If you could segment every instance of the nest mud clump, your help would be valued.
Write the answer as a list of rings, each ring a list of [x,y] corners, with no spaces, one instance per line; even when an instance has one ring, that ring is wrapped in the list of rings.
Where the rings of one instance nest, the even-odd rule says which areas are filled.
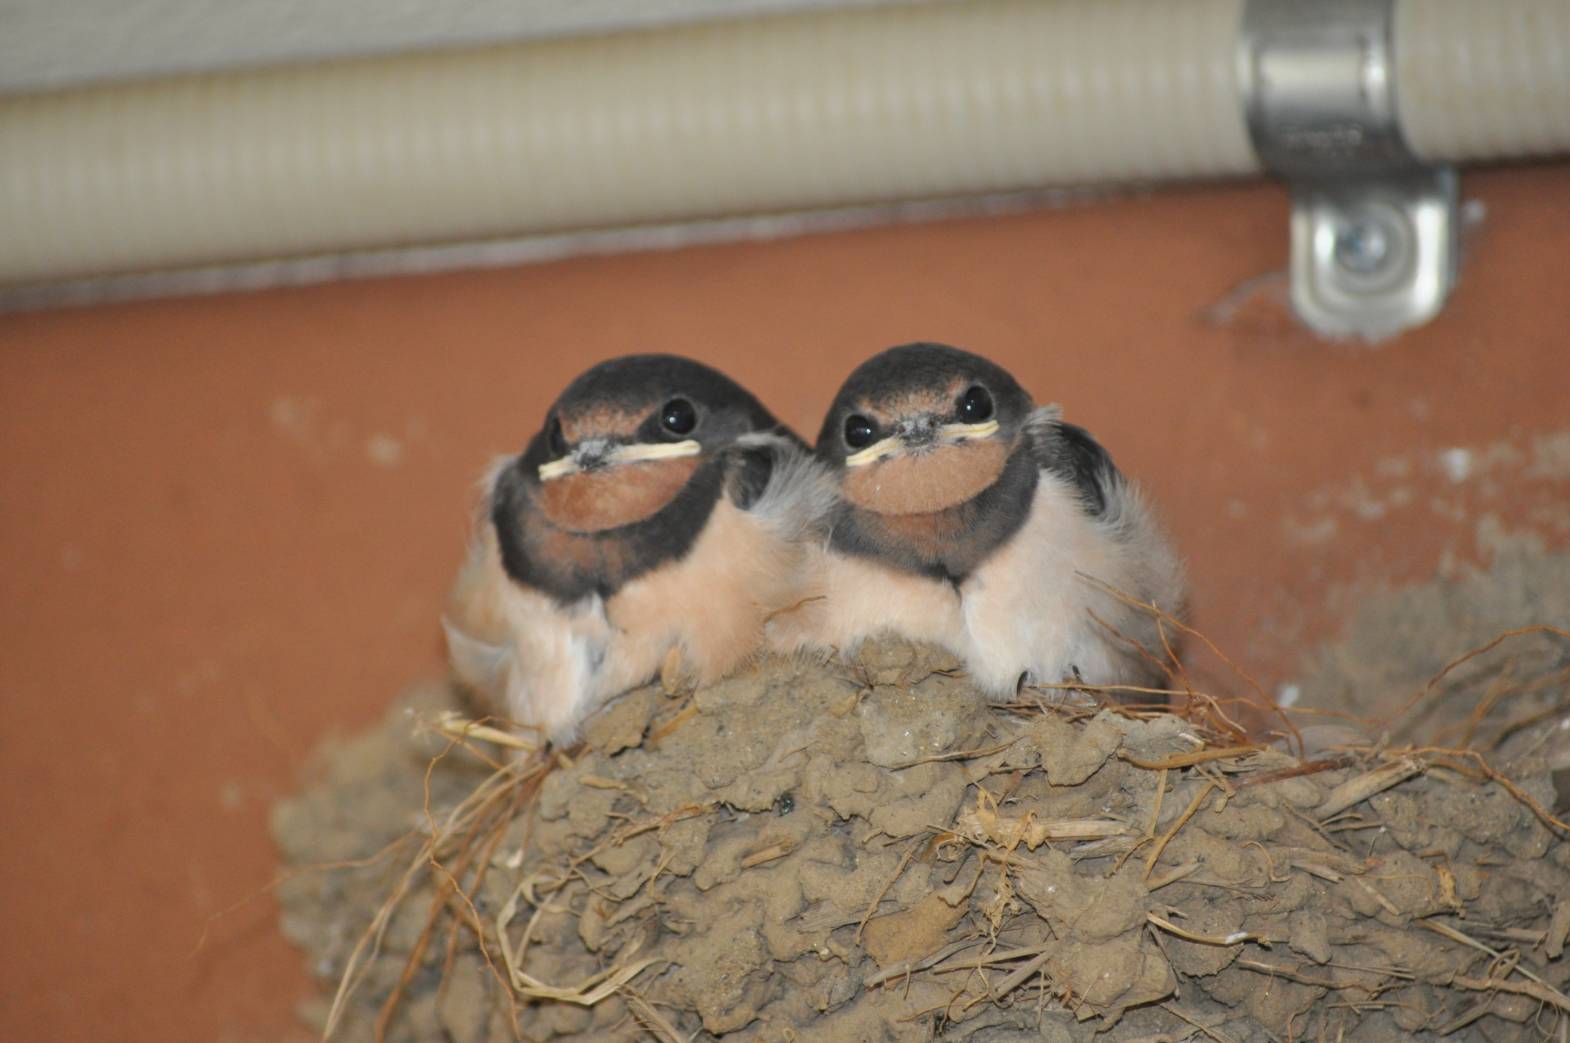
[[[1179,715],[1058,704],[1030,691],[1008,707],[989,706],[943,652],[891,642],[868,645],[850,664],[773,660],[708,689],[673,694],[656,685],[630,693],[588,724],[583,746],[544,765],[492,767],[437,729],[410,729],[409,709],[326,759],[321,782],[276,809],[276,833],[295,871],[282,886],[285,926],[339,994],[306,1012],[339,1040],[1061,1040],[1337,1040],[1561,1038],[1569,1006],[1570,842],[1555,816],[1553,773],[1565,739],[1499,757],[1511,781],[1482,758],[1367,746],[1300,756],[1247,743]],[[414,699],[416,717],[433,721],[448,696],[435,688]]]

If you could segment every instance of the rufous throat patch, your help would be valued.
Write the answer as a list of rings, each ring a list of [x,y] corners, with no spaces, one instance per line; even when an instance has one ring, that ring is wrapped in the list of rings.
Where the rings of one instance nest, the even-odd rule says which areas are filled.
[[[570,474],[543,483],[541,501],[545,515],[554,525],[571,532],[584,533],[601,532],[642,521],[667,506],[693,476],[701,461],[697,456],[614,466],[603,470]]]
[[[932,513],[965,503],[997,481],[1007,461],[1009,446],[995,438],[938,447],[926,453],[889,456],[865,467],[847,470],[842,487],[845,499],[855,506],[883,515],[907,515]]]

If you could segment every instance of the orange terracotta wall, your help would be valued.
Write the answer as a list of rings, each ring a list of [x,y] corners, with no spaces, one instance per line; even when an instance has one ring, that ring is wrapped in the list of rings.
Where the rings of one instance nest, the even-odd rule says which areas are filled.
[[[1457,293],[1440,321],[1378,349],[1317,343],[1284,317],[1273,284],[1220,321],[1211,306],[1284,261],[1286,200],[1276,186],[1197,188],[1067,210],[439,276],[0,317],[0,545],[4,558],[4,858],[0,862],[5,992],[0,1037],[13,1040],[156,1039],[248,1041],[300,1038],[291,1010],[308,988],[301,960],[280,937],[264,887],[275,870],[265,822],[270,801],[294,788],[317,741],[367,725],[403,685],[441,670],[437,613],[463,538],[472,483],[490,455],[520,447],[563,382],[593,361],[628,351],[680,351],[723,366],[809,435],[842,375],[872,350],[914,338],[947,340],[992,355],[1102,438],[1124,468],[1147,485],[1191,562],[1196,622],[1272,684],[1291,678],[1303,644],[1336,632],[1360,593],[1487,557],[1490,533],[1528,529],[1549,546],[1565,540],[1565,483],[1529,461],[1570,425],[1570,166],[1472,174],[1465,189],[1487,205]],[[1495,451],[1491,484],[1448,477],[1435,454],[1453,447]]]

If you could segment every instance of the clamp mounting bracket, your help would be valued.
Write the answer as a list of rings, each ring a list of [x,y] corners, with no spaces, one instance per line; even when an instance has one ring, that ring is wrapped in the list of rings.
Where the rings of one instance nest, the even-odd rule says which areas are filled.
[[[1434,318],[1455,282],[1458,253],[1458,190],[1454,168],[1428,165],[1413,153],[1402,133],[1397,107],[1392,31],[1395,0],[1245,0],[1239,59],[1247,122],[1254,147],[1267,169],[1288,179],[1292,190],[1290,273],[1292,306],[1301,320],[1321,335],[1379,340]]]

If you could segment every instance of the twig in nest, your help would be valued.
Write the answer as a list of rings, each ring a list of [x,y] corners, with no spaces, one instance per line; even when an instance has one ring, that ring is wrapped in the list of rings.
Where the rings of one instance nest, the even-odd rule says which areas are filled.
[[[538,904],[515,949],[508,941],[506,927],[515,916],[519,899],[525,897],[526,890],[533,897],[528,881],[523,881],[496,915],[496,930],[510,985],[523,998],[552,1000],[591,1007],[614,995],[646,968],[662,960],[652,957],[618,967],[607,968],[591,976],[576,986],[555,986],[533,977],[524,970],[525,955],[539,917],[551,906],[543,902]],[[637,951],[635,943],[625,954],[630,957]],[[558,887],[565,885],[565,879]]]
[[[691,804],[676,808],[664,814],[633,822],[615,831],[585,852],[573,858],[568,869],[573,873],[583,864],[608,847],[619,846],[634,837],[653,830],[662,830],[677,822],[703,814],[719,805],[715,800],[697,804]]]
[[[423,797],[422,808],[432,840],[424,853],[424,863],[435,879],[435,892],[423,930],[407,957],[399,978],[380,1008],[374,1024],[375,1043],[383,1043],[388,1028],[405,992],[419,970],[443,909],[454,894],[458,895],[472,920],[476,933],[480,952],[487,965],[495,971],[478,914],[460,882],[476,855],[475,839],[487,821],[485,814],[497,798],[508,793],[509,789],[497,788],[478,805],[472,821],[463,834],[451,868],[441,862],[443,845],[438,842],[440,831],[430,807],[430,782],[436,766],[456,745],[464,743],[465,737],[457,734],[442,752],[428,762],[423,779]],[[518,790],[513,790],[513,807],[517,804]],[[505,816],[500,825],[505,827]]]
[[[543,999],[590,1007],[594,1006],[615,994],[646,968],[661,961],[659,957],[649,957],[631,964],[598,972],[576,986],[554,986],[534,978],[519,968],[511,968],[514,978],[514,988],[523,996],[530,999]]]
[[[999,753],[1017,743],[1021,737],[1017,737],[987,748],[929,755],[889,766],[887,770],[904,770],[921,764],[975,759]]]
[[[1436,687],[1451,673],[1466,663],[1493,650],[1508,640],[1518,637],[1540,634],[1556,636],[1570,641],[1570,631],[1547,625],[1533,625],[1504,632],[1485,644],[1469,651],[1449,663],[1429,680],[1423,689],[1413,695],[1396,711],[1379,721],[1378,725],[1381,730],[1389,728],[1393,723],[1404,717],[1419,703],[1431,694]]]
[[[1171,1002],[1161,1005],[1161,1009],[1167,1011],[1205,1035],[1217,1043],[1232,1043],[1231,1038],[1216,1030],[1204,1025],[1195,1017],[1184,1012]]]
[[[1564,835],[1570,835],[1570,825],[1558,818],[1522,788],[1492,766],[1482,754],[1474,750],[1460,750],[1429,747],[1422,747],[1406,751],[1410,755],[1432,755],[1449,757],[1473,762],[1482,776],[1498,784],[1525,806],[1544,824]],[[1444,765],[1459,771],[1464,770],[1453,764]]]
[[[1385,896],[1370,884],[1359,877],[1354,877],[1353,882],[1364,890],[1371,898],[1393,917],[1400,918],[1402,914],[1400,909]]]
[[[1037,956],[1044,951],[1053,951],[1053,946],[1034,945],[1027,947],[996,951],[935,968],[934,973],[947,973],[995,966]]]
[[[966,1010],[987,999],[997,1004],[1011,992],[1043,968],[1052,955],[1054,947],[1047,947],[1038,952],[1029,962],[1012,972],[995,987],[989,985],[987,996],[977,996],[967,1005]]]
[[[928,839],[924,836],[919,836],[908,847],[894,871],[872,898],[861,918],[853,937],[854,943],[859,946],[866,925],[889,890],[903,874],[917,851]]]
[[[1391,762],[1339,785],[1326,798],[1324,802],[1315,812],[1323,823],[1368,798],[1411,778],[1424,770],[1423,761],[1409,756]]]
[[[1545,939],[1545,952],[1550,959],[1558,959],[1564,951],[1567,938],[1570,938],[1570,899],[1562,898],[1554,907]]]
[[[999,812],[996,800],[978,785],[976,806],[962,811],[956,816],[954,827],[957,834],[974,843],[989,840],[1009,852],[1022,845],[1033,850],[1048,840],[1092,840],[1127,834],[1129,828],[1121,821],[1108,819],[1037,820],[1032,811],[1018,816],[1008,816]]]
[[[1418,978],[1415,973],[1398,967],[1388,966],[1378,966],[1337,961],[1331,961],[1325,965],[1335,969],[1349,970],[1399,979],[1403,981],[1414,981]]]
[[[1181,664],[1162,634],[1163,643],[1170,658],[1167,662],[1156,656],[1139,641],[1125,634],[1118,628],[1104,619],[1092,609],[1088,613],[1093,621],[1109,632],[1112,636],[1128,645],[1144,660],[1169,679],[1173,677],[1175,668],[1181,675],[1182,669]],[[1192,694],[1186,675],[1183,675],[1184,690],[1182,694]]]
[[[641,995],[630,988],[623,988],[622,992],[627,1000],[629,1009],[644,1026],[663,1043],[685,1043],[678,1031],[660,1012]]]
[[[630,793],[630,786],[624,781],[586,774],[581,774],[578,778],[579,783],[588,788]]]
[[[1179,657],[1167,632],[1166,619],[1173,618],[1160,609],[1152,602],[1148,602],[1149,609],[1153,615],[1157,626],[1157,633],[1162,645],[1163,650],[1171,667],[1168,671],[1169,677],[1175,671],[1177,680],[1181,682],[1186,694],[1192,694],[1194,689],[1184,665]]]
[[[1153,849],[1147,857],[1142,878],[1148,881],[1155,864],[1166,847],[1179,831],[1198,810],[1201,804],[1216,787],[1214,783],[1207,781],[1197,794],[1188,807],[1165,833],[1156,841]]]
[[[689,702],[668,721],[650,732],[648,741],[651,746],[656,744],[673,733],[687,721],[698,714],[698,705],[694,702]]]
[[[1548,932],[1517,928],[1498,927],[1473,923],[1469,926],[1473,934],[1523,944],[1530,948],[1544,944],[1548,936]],[[1459,912],[1454,915],[1461,916]]]
[[[1147,913],[1147,920],[1155,926],[1175,936],[1194,943],[1222,947],[1227,947],[1252,942],[1269,947],[1270,943],[1266,937],[1251,932],[1241,931],[1222,936],[1205,935],[1191,932],[1181,928],[1155,913]]]
[[[521,781],[528,781],[543,775],[546,766],[536,765],[530,775],[519,777],[517,766],[508,766],[496,771],[462,801],[438,824],[429,811],[428,801],[430,772],[461,740],[455,737],[428,763],[425,781],[427,798],[426,818],[429,834],[357,941],[343,970],[323,1030],[323,1040],[330,1039],[341,1021],[349,998],[360,983],[381,948],[393,915],[420,876],[456,836],[467,833],[482,817],[495,800]]]
[[[1319,862],[1309,862],[1302,859],[1297,859],[1291,862],[1292,869],[1299,869],[1311,876],[1319,876],[1320,880],[1327,880],[1334,884],[1338,884],[1345,879],[1345,874],[1326,866],[1320,866]]]
[[[1233,698],[1223,699],[1202,692],[1191,695],[1191,705],[1185,716],[1193,723],[1232,743],[1244,742],[1250,737],[1248,731],[1222,709],[1223,702],[1238,703],[1251,707],[1254,701],[1244,698]]]
[[[503,747],[533,753],[543,748],[543,744],[527,739],[505,730],[497,728],[480,721],[470,720],[451,710],[443,712],[437,719],[436,728],[442,735],[461,740],[471,738],[483,740]]]
[[[1495,750],[1508,738],[1523,729],[1550,719],[1556,718],[1570,711],[1570,700],[1566,700],[1543,710],[1512,721],[1503,726],[1485,745],[1488,750]],[[1566,671],[1556,676],[1556,680],[1570,679],[1570,671]]]
[[[1216,657],[1253,689],[1257,697],[1256,707],[1279,717],[1297,744],[1298,754],[1302,758],[1305,748],[1302,737],[1290,716],[1269,697],[1260,683],[1223,652],[1202,632],[1188,625],[1152,603],[1135,598],[1113,586],[1084,573],[1077,574],[1125,604],[1151,614],[1163,626],[1171,626],[1185,635],[1198,640]],[[1243,737],[1242,729],[1237,730],[1237,737]]]
[[[986,940],[981,934],[950,943],[930,954],[915,961],[904,961],[871,975],[863,980],[863,987],[870,990],[892,979],[926,969],[963,950],[974,947]]]
[[[1303,762],[1295,766],[1250,776],[1238,781],[1238,789],[1284,781],[1294,778],[1345,768],[1356,762],[1349,756],[1334,757]]]
[[[741,859],[738,864],[740,869],[745,870],[784,857],[792,852],[795,848],[795,841],[788,838],[765,847]]]
[[[1460,976],[1451,979],[1450,983],[1458,987],[1481,991],[1500,991],[1528,996],[1570,1014],[1570,998],[1546,985],[1535,981],[1524,982],[1490,977],[1483,979]]]
[[[505,975],[495,962],[486,943],[485,927],[470,895],[479,894],[491,865],[495,850],[528,795],[527,789],[521,786],[515,788],[512,802],[491,827],[489,838],[480,850],[469,895],[460,890],[456,892],[463,900],[450,933],[437,997],[444,995],[457,954],[458,930],[460,922],[469,927],[475,936],[486,967],[504,991],[509,1007],[509,1023],[515,1040],[523,1039],[517,999]]]
[[[1033,682],[1026,687],[1033,689],[1088,692],[1094,694],[1142,694],[1168,698],[1182,693],[1173,689],[1121,684],[1095,685],[1082,682]]]
[[[1513,683],[1517,664],[1516,659],[1510,659],[1498,675],[1491,679],[1482,695],[1471,710],[1455,744],[1460,747],[1469,747],[1475,734],[1483,719],[1502,701],[1510,695],[1521,693],[1526,686]],[[1450,728],[1437,734],[1446,735]]]
[[[1184,754],[1173,755],[1158,761],[1144,761],[1121,749],[1117,751],[1117,757],[1132,765],[1145,770],[1179,769],[1212,761],[1243,757],[1260,752],[1263,747],[1252,744],[1218,748],[1207,748]]]
[[[1505,959],[1505,954],[1440,921],[1431,919],[1418,920],[1421,926],[1452,940],[1481,952],[1496,960]],[[1548,988],[1547,983],[1529,968],[1516,961],[1511,968],[1530,980]]]
[[[1169,885],[1180,881],[1193,874],[1200,866],[1199,861],[1191,861],[1175,868],[1147,883],[1147,891],[1153,892]]]
[[[1473,1002],[1469,1008],[1453,1019],[1440,1026],[1437,1031],[1438,1036],[1449,1036],[1478,1020],[1490,1012],[1493,1002],[1493,996]]]
[[[1143,835],[1119,857],[1108,877],[1115,876],[1131,856],[1146,844],[1154,841],[1167,788],[1169,773],[1168,769],[1160,769],[1156,793],[1152,805],[1150,821]]]
[[[1353,982],[1338,982],[1330,979],[1314,977],[1303,973],[1296,968],[1243,958],[1235,960],[1236,965],[1251,971],[1298,982],[1306,985],[1333,990],[1355,990],[1367,993],[1371,998],[1391,986],[1387,983],[1382,985]]]

